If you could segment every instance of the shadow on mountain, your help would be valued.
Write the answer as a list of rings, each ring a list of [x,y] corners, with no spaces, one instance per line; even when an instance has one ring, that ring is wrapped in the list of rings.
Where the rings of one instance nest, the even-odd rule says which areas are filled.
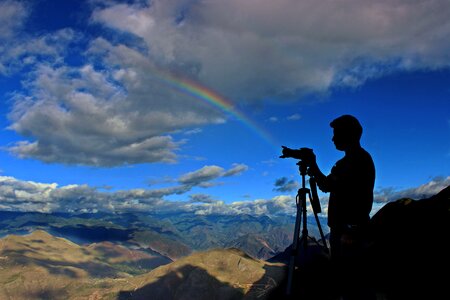
[[[57,236],[61,236],[79,244],[88,243],[95,243],[104,241],[115,242],[120,242],[126,241],[130,239],[134,230],[130,229],[111,228],[100,226],[89,226],[81,224],[78,224],[74,226],[61,226],[63,227],[50,226],[49,233]]]
[[[80,276],[75,272],[70,269],[73,268],[77,268],[82,270],[88,273],[90,277],[101,278],[113,278],[117,276],[118,271],[108,265],[104,265],[99,263],[91,262],[71,263],[59,261],[55,261],[50,259],[38,259],[33,262],[47,269],[51,274],[58,275],[65,275],[73,278],[77,278]]]
[[[67,292],[64,288],[44,288],[38,291],[29,291],[22,293],[22,294],[19,299],[51,299],[55,300],[64,299],[68,299],[70,298]],[[12,298],[10,299],[14,299],[16,298]]]
[[[66,276],[74,279],[80,277],[80,273],[75,270],[86,272],[90,277],[99,278],[109,278],[122,277],[120,266],[128,266],[132,269],[126,269],[125,271],[135,275],[155,268],[164,264],[170,263],[170,261],[162,261],[159,257],[151,258],[144,258],[133,261],[126,261],[122,263],[117,263],[118,269],[108,264],[97,261],[92,261],[76,262],[38,258],[32,258],[28,255],[37,251],[31,250],[22,250],[16,249],[14,250],[7,250],[3,251],[3,255],[10,257],[14,257],[14,262],[19,265],[26,266],[36,265],[45,268],[50,274]],[[136,271],[137,269],[142,270],[142,272]]]
[[[234,287],[218,280],[212,276],[204,269],[190,265],[186,265],[167,274],[161,277],[156,281],[146,285],[133,291],[123,291],[119,293],[117,300],[132,300],[162,299],[167,300],[200,299],[244,299],[244,293],[242,289]]]
[[[285,274],[287,270],[285,266],[273,265],[265,265],[264,268],[265,272],[263,277],[259,280],[253,284],[251,288],[245,296],[245,299],[270,299],[280,299],[276,297],[280,294],[279,288],[280,284],[284,283],[282,280],[280,283],[280,277],[278,274],[281,272]]]

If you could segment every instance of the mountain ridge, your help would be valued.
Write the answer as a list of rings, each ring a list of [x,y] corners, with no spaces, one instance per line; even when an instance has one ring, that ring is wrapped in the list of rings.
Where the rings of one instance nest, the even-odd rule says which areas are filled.
[[[199,216],[192,214],[157,214],[135,213],[111,214],[104,213],[86,214],[19,212],[0,212],[0,237],[10,233],[25,234],[36,229],[42,229],[54,235],[72,240],[78,244],[86,244],[104,241],[109,241],[135,249],[136,248],[151,252],[156,252],[173,260],[186,256],[193,252],[216,248],[223,248],[237,246],[249,254],[261,259],[268,259],[275,253],[283,251],[289,244],[293,229],[294,217],[286,216],[273,219],[266,216],[235,215],[217,215]],[[245,237],[257,236],[261,243],[256,243],[250,238]]]

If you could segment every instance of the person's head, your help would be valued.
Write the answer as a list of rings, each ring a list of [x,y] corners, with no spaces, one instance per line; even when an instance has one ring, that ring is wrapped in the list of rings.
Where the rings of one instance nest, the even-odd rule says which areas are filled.
[[[354,116],[350,115],[343,115],[331,121],[330,125],[333,129],[333,141],[335,145],[338,150],[344,151],[355,145],[359,145],[360,137],[361,139],[363,129],[360,123]]]

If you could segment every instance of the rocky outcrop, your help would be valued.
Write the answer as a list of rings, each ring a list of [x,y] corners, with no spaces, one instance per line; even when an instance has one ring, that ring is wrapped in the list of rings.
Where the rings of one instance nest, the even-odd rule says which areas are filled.
[[[357,258],[358,273],[356,276],[358,281],[353,282],[332,275],[333,269],[328,257],[321,246],[312,239],[306,249],[300,248],[296,263],[298,267],[295,273],[290,297],[286,297],[286,279],[273,292],[269,299],[294,299],[337,300],[340,296],[340,287],[336,280],[348,283],[356,288],[363,282],[365,286],[360,293],[382,300],[425,299],[450,299],[450,289],[448,289],[448,273],[450,269],[450,185],[434,196],[418,200],[406,198],[388,203],[373,216],[370,222],[367,247]],[[292,247],[288,247],[285,252],[278,255],[270,260],[288,264]]]
[[[450,265],[450,186],[434,196],[420,200],[402,199],[387,204],[371,218],[371,237],[372,243],[367,254],[367,259],[371,270],[369,274],[385,293],[389,299],[450,299],[450,291],[448,287],[448,275]]]

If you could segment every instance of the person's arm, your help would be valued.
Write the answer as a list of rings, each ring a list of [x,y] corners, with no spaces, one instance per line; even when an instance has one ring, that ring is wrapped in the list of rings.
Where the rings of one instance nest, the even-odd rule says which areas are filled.
[[[309,171],[309,175],[314,177],[319,188],[322,192],[329,192],[329,186],[327,178],[327,176],[323,174],[323,173],[318,166],[314,156],[314,161],[310,162]]]
[[[304,159],[307,164],[309,167],[309,172],[308,170],[310,176],[314,177],[315,181],[316,181],[317,185],[322,192],[330,192],[331,185],[332,185],[330,181],[331,180],[330,176],[326,176],[320,169],[318,166],[316,159],[316,155],[315,155],[312,150],[311,152],[307,152],[308,154],[309,155],[305,155]]]

